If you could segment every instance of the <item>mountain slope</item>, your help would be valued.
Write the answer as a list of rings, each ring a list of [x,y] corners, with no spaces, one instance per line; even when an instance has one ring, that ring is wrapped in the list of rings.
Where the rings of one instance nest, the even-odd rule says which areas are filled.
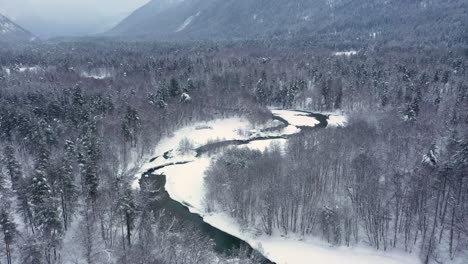
[[[417,43],[441,43],[445,45],[451,45],[459,42],[466,43],[468,20],[468,4],[465,0],[417,1],[393,0],[220,0],[186,0],[177,2],[154,0],[132,14],[112,30],[108,34],[129,37],[149,37],[159,39],[225,39],[271,37],[313,37],[320,40],[327,39],[354,41],[379,39],[385,41],[411,41]]]
[[[15,23],[8,18],[0,14],[0,41],[28,41],[32,39],[33,38],[32,34]]]
[[[152,33],[157,31],[157,28],[153,27],[154,24],[153,21],[155,17],[162,17],[161,14],[168,9],[182,3],[185,0],[153,0],[138,9],[120,23],[114,28],[109,31],[110,34],[115,35],[125,35],[131,32],[131,34],[140,34],[144,33],[147,34]],[[160,23],[162,21],[157,21]]]

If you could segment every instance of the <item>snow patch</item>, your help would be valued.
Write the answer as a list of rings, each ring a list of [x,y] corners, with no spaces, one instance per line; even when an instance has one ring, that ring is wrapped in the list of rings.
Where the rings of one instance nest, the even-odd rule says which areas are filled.
[[[111,70],[103,68],[98,68],[100,69],[96,69],[88,71],[82,71],[80,74],[81,77],[85,78],[101,80],[103,79],[110,78],[114,75],[113,74]]]
[[[179,32],[185,29],[186,27],[192,23],[193,19],[199,16],[200,14],[200,12],[198,12],[198,13],[187,18],[183,23],[183,24],[178,27],[175,32]]]
[[[348,124],[348,120],[346,116],[342,115],[331,114],[328,118],[328,126],[331,127],[343,127],[347,125]]]
[[[6,75],[9,76],[11,75],[11,69],[6,67],[4,67],[2,68]]]
[[[349,57],[355,55],[357,55],[357,51],[355,50],[352,50],[348,51],[343,51],[332,53],[336,56],[344,56]]]
[[[22,73],[27,72],[36,73],[41,70],[41,67],[37,66],[30,66],[32,67],[27,66],[25,67],[19,67],[18,70],[21,74]]]

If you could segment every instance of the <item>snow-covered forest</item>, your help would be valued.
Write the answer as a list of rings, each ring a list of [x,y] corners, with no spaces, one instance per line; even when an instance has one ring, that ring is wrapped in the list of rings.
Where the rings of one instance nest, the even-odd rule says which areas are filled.
[[[105,263],[128,264],[263,263],[316,263],[311,259],[296,260],[287,249],[303,247],[317,261],[332,263],[331,254],[340,254],[354,263],[394,263],[465,263],[468,257],[468,53],[462,49],[404,49],[388,47],[361,50],[305,49],[272,42],[169,43],[100,41],[96,40],[0,47],[0,263],[14,264]],[[222,239],[216,238],[211,228],[222,230]],[[283,111],[271,109],[294,109],[306,112]],[[238,247],[227,249],[221,242]]]

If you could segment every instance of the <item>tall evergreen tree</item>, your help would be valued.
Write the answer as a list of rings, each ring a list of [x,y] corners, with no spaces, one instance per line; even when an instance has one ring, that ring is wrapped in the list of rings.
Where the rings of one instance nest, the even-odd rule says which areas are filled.
[[[6,146],[4,150],[4,162],[6,171],[11,181],[13,191],[14,189],[15,191],[18,187],[18,182],[22,176],[21,172],[21,168],[20,165],[16,159],[15,153],[15,149],[11,146]]]
[[[76,180],[75,179],[73,164],[74,164],[75,154],[74,143],[68,139],[65,143],[65,154],[61,161],[57,182],[60,195],[62,214],[64,225],[65,231],[69,227],[70,219],[73,214],[75,210],[76,205],[76,201],[78,197],[78,190],[75,184]]]
[[[29,188],[29,192],[33,215],[34,222],[44,246],[45,257],[48,263],[51,263],[52,259],[51,255],[53,252],[54,258],[57,258],[56,251],[61,239],[63,230],[58,209],[59,201],[53,197],[51,188],[47,180],[44,169],[46,165],[43,160],[39,160],[37,166],[34,176],[31,180]]]
[[[40,244],[35,238],[31,237],[26,239],[25,243],[21,246],[21,264],[44,264],[42,252]]]
[[[254,90],[255,96],[258,102],[262,105],[266,105],[267,103],[268,96],[266,87],[266,83],[264,79],[259,79],[259,80],[256,85]]]
[[[178,82],[175,78],[171,78],[169,88],[169,93],[171,97],[178,97],[180,96],[182,92],[180,88],[180,86]]]
[[[82,191],[86,199],[90,199],[93,204],[97,199],[99,182],[98,170],[99,168],[98,163],[101,157],[101,151],[99,146],[99,142],[95,134],[95,126],[92,126],[86,129],[87,130],[81,138],[80,141],[80,147],[78,151],[78,160],[80,168]]]
[[[123,193],[122,193],[118,202],[118,206],[119,210],[123,217],[123,223],[126,227],[127,232],[126,236],[128,245],[131,246],[131,242],[132,232],[134,226],[134,222],[136,213],[136,207],[131,189],[130,188],[130,187],[125,185],[124,187],[123,185]]]
[[[11,248],[16,234],[16,225],[12,219],[11,216],[10,212],[8,212],[6,208],[2,208],[0,212],[0,224],[3,234],[5,249],[7,260],[7,264],[12,264],[12,258],[11,254],[12,252]]]

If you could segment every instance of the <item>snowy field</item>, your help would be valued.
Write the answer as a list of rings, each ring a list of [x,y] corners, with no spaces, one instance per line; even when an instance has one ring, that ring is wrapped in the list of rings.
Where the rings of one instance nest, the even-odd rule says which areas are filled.
[[[172,199],[189,206],[190,212],[200,214],[206,223],[248,242],[252,247],[258,250],[271,260],[279,264],[308,264],[312,263],[323,264],[420,264],[418,257],[398,252],[384,252],[376,251],[370,248],[360,247],[349,248],[345,247],[331,247],[325,243],[313,238],[285,237],[280,236],[264,237],[258,237],[254,235],[254,231],[243,228],[231,217],[227,213],[221,212],[208,213],[204,202],[205,192],[204,180],[206,171],[212,160],[219,156],[219,153],[210,156],[204,155],[197,157],[195,151],[182,153],[178,149],[182,141],[189,139],[193,149],[204,145],[209,142],[237,139],[250,139],[243,131],[254,130],[246,119],[238,118],[230,118],[195,124],[176,131],[172,136],[162,140],[156,148],[157,158],[144,166],[136,177],[134,187],[138,189],[138,180],[145,171],[158,166],[180,162],[189,162],[185,164],[168,166],[156,171],[156,173],[164,173],[167,178],[166,189]],[[319,121],[303,112],[288,110],[272,110],[273,114],[288,121],[291,125],[278,132],[267,132],[268,136],[275,136],[296,134],[301,131],[299,127],[312,127],[318,125]],[[285,139],[270,139],[266,140],[255,140],[243,146],[263,151],[273,143],[283,145],[288,141]],[[338,114],[329,114],[329,127],[345,126],[347,122],[346,117]],[[265,136],[256,132],[255,136]]]

